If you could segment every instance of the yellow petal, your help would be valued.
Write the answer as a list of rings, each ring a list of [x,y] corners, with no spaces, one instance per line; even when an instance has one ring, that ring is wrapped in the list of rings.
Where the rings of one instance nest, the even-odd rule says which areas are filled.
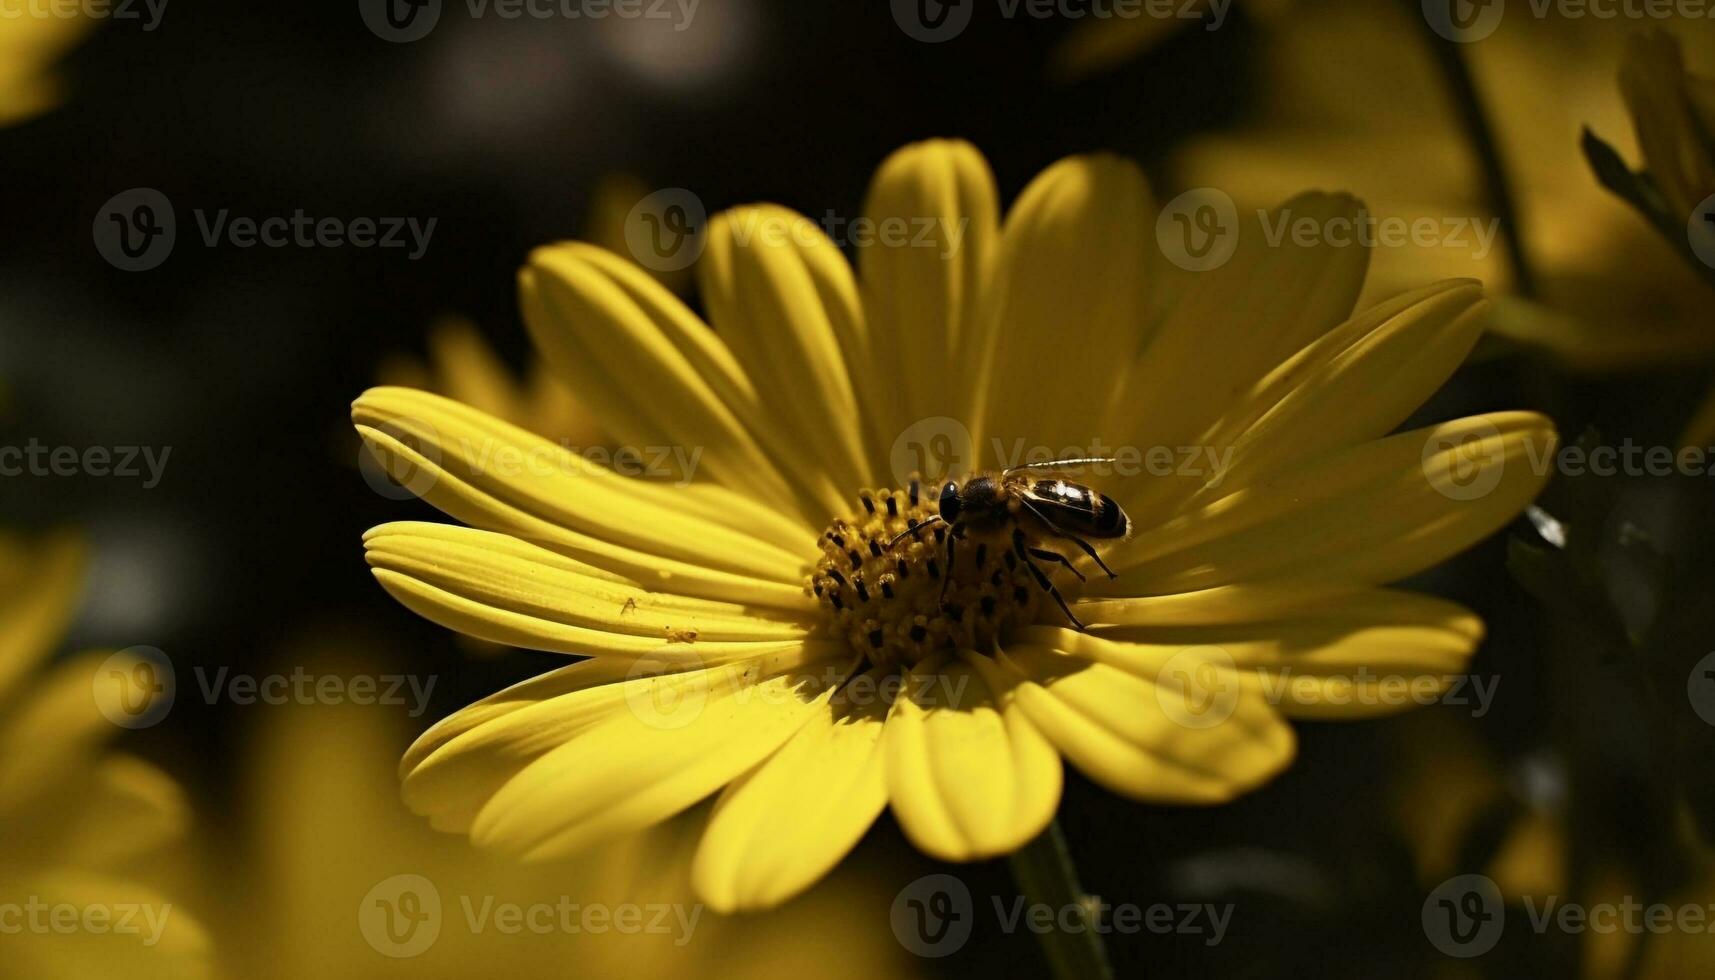
[[[874,485],[874,462],[884,451],[871,446],[859,409],[852,374],[881,367],[868,362],[862,312],[850,266],[838,248],[820,228],[802,216],[774,205],[738,207],[716,216],[708,228],[705,250],[697,266],[699,287],[712,324],[756,387],[760,411],[775,424],[757,433],[767,449],[797,472],[808,470],[816,476],[829,515],[847,510],[854,489]]]
[[[1672,34],[1658,29],[1629,36],[1619,76],[1621,90],[1634,121],[1639,145],[1649,175],[1662,192],[1673,215],[1686,218],[1704,197],[1715,191],[1715,161],[1709,143],[1709,120],[1699,118],[1687,88],[1699,85],[1707,92],[1710,82],[1687,75],[1679,43]]]
[[[1065,630],[1035,627],[1007,645],[1002,658],[1031,680],[1017,688],[1017,701],[1062,754],[1088,776],[1113,791],[1143,801],[1194,804],[1219,804],[1262,785],[1289,764],[1296,748],[1292,730],[1266,700],[1259,680],[1238,670],[1232,661],[1181,655],[1182,648],[1154,648],[1114,643]],[[1201,665],[1211,676],[1193,673]]]
[[[885,728],[885,758],[889,799],[905,833],[916,846],[938,859],[967,862],[1009,853],[1038,835],[1053,818],[1060,797],[1062,773],[1058,755],[1015,702],[1012,687],[1018,680],[982,656],[970,653],[954,660],[935,658],[918,665],[907,677],[906,695],[896,699]]]
[[[12,538],[0,539],[0,705],[14,696],[22,678],[44,664],[64,637],[81,594],[87,561],[86,549],[81,539],[72,534],[58,534],[34,543]]]
[[[645,590],[633,583],[616,581],[596,569],[508,535],[444,525],[401,523],[380,526],[365,535],[366,558],[384,586],[422,616],[466,634],[511,645],[583,655],[658,653],[669,658],[677,647],[725,641],[794,639],[808,633],[808,623],[776,615],[753,615],[740,605]]]
[[[1233,459],[1220,492],[1229,492],[1260,476],[1390,432],[1418,409],[1464,360],[1482,331],[1482,290],[1475,283],[1448,281],[1406,294],[1363,314],[1322,336],[1264,378],[1236,410],[1221,421],[1212,445],[1233,446]]]
[[[849,648],[840,643],[731,644],[719,652],[708,648],[696,658],[674,662],[646,659],[627,663],[609,659],[585,661],[526,680],[467,707],[436,724],[415,741],[399,764],[405,801],[415,811],[428,817],[435,828],[467,833],[482,805],[525,766],[602,722],[627,711],[648,716],[671,711],[683,696],[686,704],[706,704],[712,683],[732,680],[724,670],[733,664],[754,661],[769,676],[848,656]]]
[[[1326,235],[1306,244],[1291,232],[1294,224],[1307,221],[1320,228],[1352,227],[1366,212],[1363,204],[1348,195],[1301,193],[1263,218],[1248,211],[1240,214],[1232,256],[1215,269],[1192,271],[1169,266],[1162,275],[1161,321],[1116,400],[1111,442],[1145,451],[1152,447],[1212,445],[1206,434],[1216,422],[1244,406],[1258,382],[1282,363],[1350,317],[1363,283],[1371,249],[1355,244],[1337,245]],[[1114,493],[1135,520],[1147,523],[1167,514],[1206,483],[1207,474],[1173,472],[1125,482]]]
[[[778,431],[760,408],[759,392],[719,337],[667,290],[636,266],[595,246],[572,242],[537,248],[520,274],[520,302],[537,349],[567,383],[571,391],[621,443],[636,447],[663,446],[702,450],[701,467],[719,483],[800,515],[815,515],[817,527],[827,506],[783,459],[772,459],[759,444],[764,434]]]
[[[20,929],[6,937],[7,972],[42,980],[85,980],[90,977],[133,977],[143,980],[199,980],[214,976],[215,956],[207,932],[187,907],[154,889],[121,878],[62,868],[38,873],[15,883],[20,895],[36,899],[51,911],[38,915],[52,915],[55,908],[76,909],[76,923],[101,922],[99,927],[64,929]]]
[[[828,872],[854,847],[888,802],[881,745],[889,706],[882,674],[872,671],[860,676],[814,712],[808,722],[776,753],[755,770],[729,785],[718,801],[693,863],[693,881],[700,896],[719,912],[772,908],[801,893]]]
[[[353,404],[352,418],[361,429],[380,431],[428,456],[438,468],[493,499],[560,526],[633,548],[733,572],[790,581],[799,577],[798,567],[814,539],[802,526],[780,516],[756,521],[754,512],[727,516],[724,521],[688,516],[679,487],[624,476],[530,432],[441,396],[407,389],[372,388]],[[407,477],[403,484],[433,502],[434,487],[424,477]]]
[[[1308,245],[1292,234],[1293,223],[1308,221],[1321,228],[1358,220],[1366,212],[1363,203],[1344,194],[1304,193],[1291,199],[1264,218],[1245,212],[1237,229],[1232,256],[1222,266],[1195,272],[1168,265],[1162,272],[1161,290],[1167,307],[1143,354],[1119,411],[1151,438],[1169,445],[1198,436],[1245,395],[1256,382],[1351,315],[1368,267],[1370,249],[1356,244],[1339,246],[1321,235]]]
[[[89,778],[97,751],[105,740],[120,730],[97,709],[96,685],[106,682],[103,653],[86,653],[56,665],[39,683],[23,692],[15,706],[0,718],[0,815],[11,815],[30,810],[34,801],[66,790],[67,786]]]
[[[187,833],[191,820],[190,809],[182,789],[166,772],[143,760],[123,755],[109,755],[99,760],[91,779],[79,780],[86,795],[73,806],[60,809],[60,820],[67,832],[61,851],[79,867],[95,870],[119,868],[131,860],[158,856]],[[13,840],[14,846],[23,846],[21,841]]]
[[[985,388],[974,434],[981,452],[994,456],[993,440],[1000,440],[1002,463],[1020,439],[1025,450],[1042,445],[1052,452],[1091,444],[1145,338],[1147,297],[1160,260],[1153,233],[1155,213],[1147,182],[1135,164],[1111,155],[1070,157],[1049,167],[1026,188],[1005,223],[994,275],[983,313],[989,346],[978,363]]]
[[[874,390],[864,392],[864,411],[873,421],[880,450],[884,453],[914,424],[926,418],[949,417],[969,426],[976,397],[970,365],[977,353],[990,347],[990,339],[977,333],[988,324],[976,314],[989,279],[998,233],[998,201],[993,177],[981,153],[963,140],[931,140],[903,147],[884,161],[873,178],[864,211],[875,238],[858,249],[858,263],[872,364],[886,367],[885,374],[870,374]]]
[[[1202,590],[1244,581],[1295,580],[1304,584],[1364,585],[1391,582],[1431,566],[1479,541],[1517,515],[1542,488],[1550,473],[1556,438],[1551,422],[1534,413],[1495,413],[1399,434],[1345,450],[1252,485],[1142,533],[1113,550],[1109,562],[1122,571],[1118,582],[1093,581],[1088,588],[1092,594],[1162,594]]]
[[[1101,630],[1105,638],[1165,647],[1212,645],[1224,649],[1241,669],[1266,676],[1263,686],[1270,701],[1292,718],[1361,718],[1392,714],[1435,701],[1464,670],[1483,633],[1482,621],[1461,606],[1425,595],[1389,589],[1368,589],[1323,599],[1310,606],[1270,622],[1179,627],[1130,619],[1139,625]]]
[[[520,384],[492,348],[469,321],[457,318],[448,318],[436,324],[430,331],[428,342],[429,351],[438,381],[435,391],[483,413],[521,426],[527,426],[526,409],[520,397]]]
[[[472,823],[472,839],[479,845],[534,860],[565,856],[606,839],[653,825],[705,798],[770,755],[824,704],[852,667],[831,662],[777,672],[778,660],[749,662],[685,674],[663,674],[654,690],[641,694],[632,688],[624,706],[524,766],[493,794]]]

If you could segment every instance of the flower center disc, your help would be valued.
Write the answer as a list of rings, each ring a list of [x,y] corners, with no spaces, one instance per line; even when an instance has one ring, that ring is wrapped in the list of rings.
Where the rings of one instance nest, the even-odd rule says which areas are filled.
[[[878,667],[910,667],[937,650],[966,649],[988,652],[996,635],[1011,624],[1033,622],[1041,595],[1023,562],[1013,550],[1011,522],[986,532],[968,532],[957,543],[949,582],[947,546],[951,529],[938,521],[892,543],[902,532],[923,524],[938,511],[922,497],[915,481],[910,489],[861,492],[862,512],[833,521],[820,538],[821,554],[808,586],[828,614],[833,634],[843,637]]]

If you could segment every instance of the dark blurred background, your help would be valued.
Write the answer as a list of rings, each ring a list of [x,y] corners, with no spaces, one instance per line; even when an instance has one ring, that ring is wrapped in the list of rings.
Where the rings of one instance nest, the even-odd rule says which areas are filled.
[[[930,46],[906,36],[883,3],[814,4],[782,0],[702,0],[696,30],[641,39],[579,21],[472,19],[463,4],[448,4],[431,36],[388,44],[367,29],[354,4],[220,5],[179,0],[149,32],[135,22],[103,22],[62,64],[72,88],[63,107],[0,135],[0,382],[6,443],[171,447],[158,487],[112,476],[0,480],[0,516],[14,527],[82,526],[96,549],[90,588],[71,646],[151,644],[168,652],[186,678],[195,664],[259,673],[289,669],[320,636],[358,638],[395,668],[440,678],[418,727],[560,659],[533,653],[479,656],[384,596],[364,567],[359,536],[376,523],[430,515],[425,505],[384,498],[361,479],[346,408],[390,355],[422,352],[427,326],[449,312],[469,317],[516,367],[526,363],[513,274],[531,246],[580,233],[601,177],[629,172],[652,186],[692,188],[710,209],[766,198],[810,213],[858,214],[872,168],[898,145],[929,136],[964,136],[988,154],[1006,202],[1043,166],[1069,153],[1110,149],[1138,158],[1153,174],[1181,140],[1244,118],[1260,30],[1237,4],[1220,31],[1185,30],[1119,67],[1075,83],[1052,82],[1047,66],[1069,22],[978,15],[957,40]],[[1300,761],[1269,786],[1231,806],[1206,811],[1142,808],[1098,790],[1070,771],[1061,818],[1089,889],[1113,901],[1240,901],[1229,935],[1216,947],[1184,935],[1110,935],[1107,943],[1121,975],[1331,976],[1437,975],[1447,964],[1423,937],[1422,896],[1394,790],[1411,765],[1397,748],[1424,720],[1404,718],[1339,726],[1302,724]],[[1508,774],[1522,763],[1558,787],[1565,761],[1548,748],[1543,614],[1506,572],[1506,533],[1421,583],[1475,607],[1491,627],[1473,673],[1505,675],[1504,693],[1489,714],[1434,707]],[[1654,411],[1692,388],[1682,377],[1648,393],[1622,381],[1545,382],[1533,363],[1503,357],[1468,370],[1423,417],[1503,407],[1550,410],[1569,435],[1594,422],[1660,440],[1672,437]],[[167,722],[126,741],[188,782],[212,851],[247,860],[233,816],[255,709],[183,697]],[[436,221],[426,254],[413,261],[401,249],[204,247],[192,210],[242,215],[409,216]],[[106,200],[136,186],[160,190],[177,210],[178,245],[159,268],[122,272],[96,252],[91,227]],[[1575,937],[1512,937],[1483,964],[1489,976],[1567,975]],[[1031,935],[978,932],[979,941],[925,971],[1041,970]],[[885,817],[851,861],[876,861],[898,885],[935,870]],[[980,904],[1012,890],[1003,862],[961,871]],[[886,929],[886,908],[851,908],[851,930]]]

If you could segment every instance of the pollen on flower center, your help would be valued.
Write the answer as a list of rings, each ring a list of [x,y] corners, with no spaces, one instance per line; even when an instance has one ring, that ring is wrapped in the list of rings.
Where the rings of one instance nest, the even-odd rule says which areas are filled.
[[[1010,525],[992,531],[967,533],[958,543],[949,582],[947,556],[948,526],[936,521],[888,546],[903,532],[917,527],[938,513],[914,480],[908,490],[863,491],[859,496],[863,509],[851,517],[835,519],[819,539],[822,553],[807,586],[828,613],[832,631],[880,667],[912,666],[934,651],[955,648],[988,651],[996,634],[1010,625],[1034,620],[1041,594],[1013,548]]]

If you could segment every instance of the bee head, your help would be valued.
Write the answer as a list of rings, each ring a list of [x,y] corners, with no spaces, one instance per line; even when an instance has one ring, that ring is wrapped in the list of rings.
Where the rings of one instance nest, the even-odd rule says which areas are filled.
[[[948,480],[942,487],[939,499],[940,516],[950,524],[956,521],[961,510],[960,487],[957,481]]]

